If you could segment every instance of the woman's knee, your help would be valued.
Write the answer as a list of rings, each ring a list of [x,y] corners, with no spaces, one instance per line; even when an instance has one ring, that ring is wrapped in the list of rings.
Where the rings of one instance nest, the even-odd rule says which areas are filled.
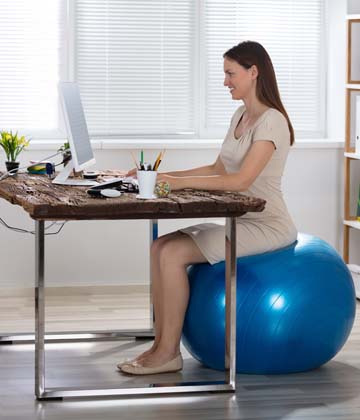
[[[205,261],[205,259],[200,252],[196,246],[192,239],[186,236],[182,236],[173,239],[166,242],[162,245],[159,253],[159,257],[160,267],[164,267],[169,264],[185,266],[185,267],[196,262],[201,262]]]
[[[158,255],[160,250],[162,246],[162,242],[161,238],[159,238],[155,240],[151,243],[150,253],[151,251],[151,256],[155,256]]]
[[[175,232],[161,236],[152,242],[150,252],[151,250],[151,256],[154,257],[159,257],[160,254],[165,244],[173,239],[178,236],[178,232]]]

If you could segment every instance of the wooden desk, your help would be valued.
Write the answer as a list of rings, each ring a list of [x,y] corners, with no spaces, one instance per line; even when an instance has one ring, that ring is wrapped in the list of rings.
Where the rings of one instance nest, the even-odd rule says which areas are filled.
[[[20,174],[15,178],[8,178],[0,182],[0,196],[13,204],[20,205],[34,220],[88,220],[101,219],[105,220],[112,219],[153,219],[216,217],[237,217],[249,212],[258,212],[264,209],[265,201],[257,198],[253,198],[234,192],[227,193],[191,190],[176,191],[167,198],[152,200],[142,200],[136,199],[136,195],[131,193],[125,194],[118,198],[107,199],[101,198],[93,199],[86,193],[86,187],[71,187],[52,184],[46,176]]]
[[[258,212],[264,209],[266,201],[233,192],[216,192],[187,190],[174,192],[167,198],[152,200],[137,200],[135,194],[125,194],[117,198],[92,198],[87,195],[85,187],[54,186],[46,176],[20,174],[15,178],[8,178],[0,182],[0,196],[13,204],[21,206],[35,222],[35,396],[40,400],[69,398],[121,396],[215,391],[235,391],[236,357],[236,218],[250,211]],[[151,241],[157,238],[157,220],[173,218],[198,218],[224,217],[226,221],[225,237],[226,257],[226,347],[225,361],[226,369],[224,381],[211,381],[191,383],[182,382],[169,384],[150,384],[134,388],[90,388],[86,389],[64,388],[45,388],[45,297],[44,293],[45,283],[45,221],[60,220],[69,220],[150,219]],[[126,336],[136,336],[138,332],[118,331]],[[114,333],[107,333],[109,338]],[[95,332],[94,336],[102,335]]]

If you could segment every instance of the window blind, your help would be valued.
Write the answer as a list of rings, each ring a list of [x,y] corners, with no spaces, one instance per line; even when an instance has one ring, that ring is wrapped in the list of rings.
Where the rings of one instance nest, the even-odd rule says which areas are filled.
[[[108,0],[99,2],[98,0],[76,0],[75,11],[75,78],[79,83],[90,132],[93,136],[165,135],[194,132],[194,123],[193,74],[195,2],[191,0]]]
[[[218,131],[221,126],[228,125],[231,115],[239,105],[238,101],[232,101],[227,90],[223,85],[223,67],[222,54],[237,43],[246,40],[258,41],[265,47],[272,58],[282,99],[295,129],[297,136],[308,137],[323,135],[325,99],[324,88],[324,50],[323,45],[324,15],[324,5],[322,0],[206,0],[205,5],[205,59],[207,67],[206,93],[204,115],[205,124],[209,133]]]
[[[60,75],[60,69],[63,64],[62,59],[64,55],[64,34],[62,30],[64,26],[65,0],[31,0],[14,0],[10,1],[0,0],[0,55],[1,59],[0,72],[0,128],[4,130],[18,130],[28,135],[53,135],[58,130],[58,100],[57,85]]]
[[[71,0],[31,0],[0,0],[0,52],[1,56],[0,77],[0,128],[20,130],[33,137],[61,135],[58,130],[59,118],[57,83],[59,79],[66,80],[69,76],[79,82],[91,136],[169,136],[216,137],[223,136],[233,111],[239,104],[231,99],[223,83],[222,54],[229,48],[242,40],[251,39],[261,42],[269,52],[273,60],[282,97],[299,137],[323,136],[325,101],[324,4],[325,0],[117,0]],[[70,63],[67,58],[67,44],[69,37],[72,41]],[[71,6],[71,19],[67,20],[67,3]]]

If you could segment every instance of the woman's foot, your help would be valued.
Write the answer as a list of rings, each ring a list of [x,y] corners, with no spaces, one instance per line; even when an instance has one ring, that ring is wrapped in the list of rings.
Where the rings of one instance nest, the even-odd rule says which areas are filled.
[[[176,355],[166,355],[159,352],[155,352],[144,358],[140,361],[135,362],[130,364],[125,364],[121,366],[121,371],[128,374],[137,375],[144,375],[160,373],[176,372],[181,370],[183,366],[183,360],[181,354],[179,353]]]
[[[122,366],[140,362],[145,359],[154,352],[156,351],[157,346],[158,345],[154,343],[152,347],[139,355],[133,359],[129,360],[127,360],[118,364],[117,363],[117,367],[120,371],[122,368]]]

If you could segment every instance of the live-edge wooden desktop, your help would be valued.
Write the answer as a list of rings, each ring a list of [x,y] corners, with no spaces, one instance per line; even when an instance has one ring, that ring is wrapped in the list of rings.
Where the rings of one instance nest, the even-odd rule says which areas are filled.
[[[11,203],[22,207],[35,222],[35,395],[38,400],[119,396],[218,391],[235,391],[236,357],[236,218],[248,212],[258,212],[264,209],[265,201],[259,198],[249,197],[236,192],[187,190],[172,192],[168,197],[149,200],[139,200],[134,193],[125,193],[117,198],[106,199],[89,197],[85,187],[74,187],[55,185],[45,176],[22,174],[0,181],[0,196]],[[225,237],[226,257],[226,296],[225,300],[226,310],[226,345],[225,364],[226,368],[224,381],[183,382],[167,384],[147,384],[141,387],[113,388],[45,388],[45,342],[58,340],[47,333],[45,337],[45,221],[150,219],[150,243],[157,238],[157,219],[196,218],[205,218],[224,217],[226,221]],[[120,336],[134,337],[151,335],[153,331],[127,331],[93,332],[93,338],[108,339]],[[22,337],[2,336],[0,343],[14,342]],[[77,340],[80,332],[76,332]]]

